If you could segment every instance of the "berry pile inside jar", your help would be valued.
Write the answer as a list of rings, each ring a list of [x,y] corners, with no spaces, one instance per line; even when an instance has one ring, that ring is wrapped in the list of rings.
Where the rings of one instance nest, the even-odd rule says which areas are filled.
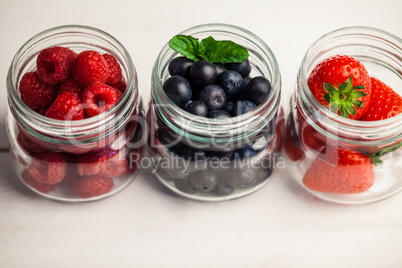
[[[221,120],[222,124],[230,123],[231,118],[237,117],[241,120],[242,116],[253,111],[266,100],[272,90],[270,81],[262,75],[250,76],[253,72],[253,67],[249,60],[249,53],[246,48],[229,40],[215,40],[211,35],[201,40],[188,35],[177,35],[172,38],[169,43],[170,48],[181,54],[173,58],[168,64],[169,77],[162,83],[163,89],[169,99],[174,103],[175,109],[182,109],[198,118],[210,118],[212,123],[216,120]],[[161,154],[173,155],[168,168],[157,170],[164,183],[191,198],[199,196],[201,200],[210,200],[215,197],[219,198],[244,193],[267,181],[271,174],[273,166],[268,164],[276,147],[277,138],[276,116],[270,121],[264,123],[263,129],[257,134],[255,139],[237,147],[230,143],[219,146],[209,145],[203,148],[192,145],[182,137],[170,129],[162,119],[157,116],[156,120],[158,125],[155,135],[156,142],[169,149]],[[251,167],[252,160],[257,164]]]
[[[21,79],[18,88],[21,99],[30,109],[46,117],[64,121],[81,120],[96,116],[108,110],[116,104],[126,90],[126,83],[123,77],[120,62],[111,54],[101,54],[97,51],[87,50],[77,53],[66,47],[56,46],[43,49],[37,56],[35,69],[24,74]],[[128,175],[135,171],[129,164],[127,159],[128,143],[134,130],[135,124],[129,124],[125,126],[124,133],[105,138],[94,146],[55,146],[32,135],[24,127],[19,127],[20,131],[16,139],[26,154],[30,156],[30,160],[25,161],[23,157],[18,157],[23,168],[21,176],[24,182],[35,190],[45,194],[63,196],[70,196],[84,199],[102,196],[112,191],[128,179],[119,176]]]
[[[382,164],[382,157],[399,149],[402,145],[401,141],[385,148],[377,148],[376,153],[370,153],[348,147],[334,146],[326,142],[326,137],[312,126],[300,112],[300,108],[296,106],[298,123],[297,127],[292,115],[287,122],[284,150],[289,160],[296,162],[304,160],[307,152],[302,148],[307,148],[324,157],[314,159],[304,175],[302,182],[309,190],[327,193],[351,194],[356,193],[362,193],[370,189],[375,181],[375,167]],[[347,55],[337,55],[324,60],[313,68],[306,82],[312,94],[324,107],[345,118],[362,121],[372,121],[385,120],[402,113],[402,97],[390,87],[377,78],[371,77],[363,64],[356,59]]]

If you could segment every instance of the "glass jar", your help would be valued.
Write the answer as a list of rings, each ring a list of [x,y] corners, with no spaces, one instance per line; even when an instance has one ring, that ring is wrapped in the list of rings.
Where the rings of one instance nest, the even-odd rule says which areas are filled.
[[[141,109],[138,87],[137,74],[129,54],[122,44],[113,37],[102,31],[91,27],[74,25],[67,25],[49,29],[38,34],[27,41],[17,52],[10,66],[7,79],[8,100],[9,104],[6,123],[11,153],[16,174],[26,186],[35,192],[50,199],[75,202],[97,200],[117,193],[131,182],[137,166],[131,165],[129,161],[132,154],[141,155],[142,147],[136,142],[141,136]],[[120,99],[113,107],[97,116],[75,121],[65,121],[48,118],[30,109],[20,98],[18,85],[23,75],[27,72],[35,71],[37,56],[41,50],[54,46],[61,46],[68,47],[76,53],[86,50],[94,50],[102,54],[108,53],[114,56],[120,64],[126,88]]]
[[[268,46],[259,38],[250,32],[238,27],[224,24],[207,24],[191,28],[180,33],[184,35],[190,35],[201,40],[211,35],[215,40],[230,40],[248,49],[250,55],[248,59],[252,67],[250,77],[265,76],[271,83],[272,89],[266,99],[255,109],[243,115],[224,119],[213,119],[194,115],[187,112],[173,103],[164,92],[162,85],[169,76],[168,67],[169,62],[179,55],[167,45],[163,47],[153,67],[151,95],[152,99],[148,111],[149,141],[154,173],[162,184],[181,196],[200,201],[216,201],[227,200],[241,197],[251,193],[261,188],[269,181],[275,166],[279,166],[276,155],[281,145],[282,124],[280,119],[281,79],[278,64],[274,55]]]
[[[347,204],[364,204],[384,199],[393,195],[402,190],[402,181],[399,173],[402,166],[402,114],[385,120],[375,121],[363,121],[347,119],[329,111],[314,98],[307,84],[307,79],[310,73],[318,63],[332,56],[339,55],[347,55],[353,57],[363,63],[371,77],[377,78],[395,90],[398,94],[402,96],[402,40],[391,34],[378,29],[366,27],[348,27],[333,31],[321,37],[309,48],[302,61],[297,76],[297,82],[286,101],[286,124],[284,150],[288,160],[288,167],[297,182],[308,191],[317,197],[331,202]],[[312,175],[316,176],[314,181],[325,186],[318,188],[306,187],[305,183]],[[352,164],[346,165],[341,162],[346,156],[353,160]],[[379,157],[381,161],[375,164],[375,156]],[[366,162],[368,156],[372,160]]]

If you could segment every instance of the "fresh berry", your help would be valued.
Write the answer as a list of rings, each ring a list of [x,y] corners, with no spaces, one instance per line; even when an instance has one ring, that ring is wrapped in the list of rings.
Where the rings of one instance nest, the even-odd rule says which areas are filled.
[[[217,78],[216,84],[220,86],[225,92],[229,100],[233,97],[240,91],[243,86],[243,80],[242,76],[238,73],[234,71],[230,70],[229,70],[222,72]]]
[[[58,95],[60,95],[64,92],[67,91],[75,93],[80,99],[84,90],[84,89],[81,85],[81,84],[76,81],[72,79],[65,79],[60,85],[59,92],[58,90]]]
[[[394,90],[379,80],[375,78],[371,78],[372,89],[372,93],[371,98],[367,112],[359,120],[368,121],[373,121],[387,119],[402,113],[402,96],[398,95]]]
[[[194,194],[198,191],[197,190],[194,185],[189,181],[191,180],[183,179],[177,179],[173,181],[175,186],[178,190],[187,194]]]
[[[120,175],[127,170],[127,161],[124,154],[122,152],[113,150],[109,148],[98,150],[98,151],[77,156],[76,163],[77,161],[77,166],[78,174],[82,176],[90,176],[95,175],[99,177],[116,177]]]
[[[223,109],[221,108],[225,107],[227,101],[227,97],[223,89],[219,86],[215,84],[211,84],[203,88],[199,94],[199,99],[204,103],[205,103],[209,111],[218,110]]]
[[[227,196],[231,195],[235,191],[234,187],[231,186],[227,184],[222,182],[218,182],[214,188],[210,193],[216,196]]]
[[[225,181],[226,183],[234,188],[246,188],[250,186],[254,183],[257,178],[257,169],[249,168],[242,170],[233,170],[233,175],[225,177]]]
[[[209,170],[204,170],[206,171],[201,171],[192,173],[191,176],[191,182],[194,187],[198,190],[202,192],[209,192],[214,189],[217,183],[217,179],[215,176],[214,172],[213,172]]]
[[[47,150],[46,149],[42,147],[42,146],[35,142],[29,137],[27,137],[31,135],[21,131],[18,134],[17,138],[17,142],[26,153],[32,156],[33,155],[36,153],[40,152],[44,152]]]
[[[369,75],[363,64],[350,56],[339,55],[327,59],[318,64],[309,75],[307,82],[310,90],[315,98],[324,106],[334,112],[344,117],[352,119],[359,119],[368,109],[371,95],[372,87]]]
[[[285,151],[287,157],[292,161],[297,161],[301,160],[305,158],[305,154],[303,150],[301,149],[300,145],[300,141],[297,135],[296,128],[293,116],[292,114],[289,114],[286,124],[285,136],[284,141],[284,153]]]
[[[75,60],[73,64],[73,73],[74,79],[81,83],[85,87],[89,86],[97,81],[102,83],[106,81],[109,76],[109,70],[108,63],[104,57],[99,53],[95,51],[87,50],[80,53]]]
[[[217,72],[217,76],[218,76],[223,72],[227,70],[228,70],[226,65],[222,63],[213,63],[214,66]]]
[[[221,119],[231,118],[231,116],[227,111],[223,110],[213,110],[215,111],[210,111],[207,116],[208,118]]]
[[[246,90],[247,98],[251,101],[258,106],[259,105],[266,99],[271,90],[271,86],[270,82],[266,78],[261,76],[257,76],[252,79],[248,84]]]
[[[256,106],[253,102],[245,100],[241,100],[236,102],[231,111],[231,115],[234,117],[235,116],[239,116],[241,115],[249,112],[256,108]]]
[[[368,190],[373,185],[375,176],[374,173],[374,167],[369,157],[364,154],[355,151],[343,149],[334,149],[325,155],[324,159],[316,158],[306,172],[303,178],[303,184],[311,190],[316,191],[330,193],[338,193],[343,194],[360,193]]]
[[[77,196],[81,198],[88,198],[100,196],[108,193],[114,188],[114,183],[112,178],[107,178],[95,176],[91,176],[87,177],[83,177],[78,179],[71,183],[70,187],[73,193]]]
[[[57,97],[53,104],[50,106],[45,115],[47,117],[60,120],[79,120],[84,119],[84,111],[82,107],[80,99],[76,93],[66,91]]]
[[[117,89],[123,93],[125,92],[127,88],[127,84],[123,78],[121,78],[118,82],[112,85],[111,86]]]
[[[172,76],[177,75],[184,76],[182,77],[188,78],[190,73],[190,69],[194,62],[191,60],[185,57],[177,57],[170,61],[170,62],[168,66],[168,70],[170,75]]]
[[[118,99],[116,89],[103,83],[96,82],[85,89],[82,96],[82,103],[86,114],[91,117],[95,116],[108,110],[117,103]]]
[[[24,182],[29,186],[40,192],[45,193],[49,193],[49,192],[54,190],[55,189],[55,185],[53,184],[49,184],[40,182],[33,178],[33,177],[26,168],[22,173],[22,175],[21,175]]]
[[[201,101],[190,101],[185,105],[184,110],[185,110],[190,113],[199,116],[206,117],[208,113],[208,109],[206,105]]]
[[[19,86],[19,91],[22,101],[30,108],[35,111],[37,111],[42,108],[48,108],[53,102],[57,96],[58,88],[56,85],[48,85],[42,82],[39,78],[38,74],[35,72],[27,72],[22,76]]]
[[[185,104],[191,99],[192,95],[192,90],[190,84],[184,77],[177,75],[169,77],[165,82],[164,81],[163,88],[166,94],[170,99],[171,101],[180,107],[184,107]]]
[[[122,78],[122,72],[120,64],[114,56],[110,54],[104,54],[102,55],[107,62],[108,64],[109,74],[105,82],[105,83],[109,85],[113,85],[119,82]]]
[[[30,165],[28,168],[30,175],[36,180],[41,183],[54,184],[61,182],[65,176],[66,172],[66,163],[67,161],[65,156],[61,154],[57,153],[49,152],[42,153],[36,153],[33,157]]]
[[[227,111],[229,114],[233,108],[235,103],[233,102],[228,101],[225,106],[223,110]]]
[[[242,77],[246,77],[250,75],[251,69],[252,69],[248,58],[244,61],[239,63],[228,63],[227,66],[229,70],[232,70],[238,72]]]
[[[258,152],[251,147],[253,146],[246,146],[246,147],[239,149],[235,151],[234,152],[234,156],[233,154],[234,159],[238,159],[236,160],[248,158],[256,154]]]
[[[37,71],[40,79],[45,83],[50,85],[54,85],[59,83],[63,81],[70,75],[73,63],[76,57],[76,53],[69,49],[69,48],[57,46],[44,49],[39,54],[37,58]]]
[[[194,161],[204,161],[206,157],[205,152],[199,149],[190,147],[186,147],[183,151],[182,157],[187,160]]]
[[[198,86],[204,86],[212,84],[216,79],[217,77],[217,72],[213,64],[208,61],[204,60],[203,60],[195,62],[191,67],[190,70],[190,78],[191,82]]]

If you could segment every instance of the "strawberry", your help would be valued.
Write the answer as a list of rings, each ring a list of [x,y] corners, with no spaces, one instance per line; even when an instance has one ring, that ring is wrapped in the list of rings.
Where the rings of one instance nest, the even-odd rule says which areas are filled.
[[[375,78],[371,78],[372,90],[372,95],[370,100],[368,111],[359,119],[365,121],[375,121],[390,118],[398,114],[402,113],[402,96],[398,95],[394,90],[385,84],[381,81]]]
[[[322,159],[316,158],[306,172],[303,178],[303,184],[311,190],[316,191],[331,193],[349,194],[354,193],[360,193],[368,190],[374,183],[374,167],[369,157],[359,152],[340,148],[338,149],[333,149]]]
[[[342,55],[338,55],[327,59],[318,64],[309,75],[307,82],[310,90],[316,99],[324,106],[334,112],[346,118],[355,119],[359,119],[368,109],[370,101],[372,88],[369,75],[363,64],[350,56]]]

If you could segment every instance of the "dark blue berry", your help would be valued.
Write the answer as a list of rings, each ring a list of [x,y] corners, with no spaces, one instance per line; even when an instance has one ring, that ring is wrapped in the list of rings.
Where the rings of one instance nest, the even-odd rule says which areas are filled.
[[[252,147],[253,146],[246,146],[246,147],[236,150],[235,149],[234,155],[234,159],[239,160],[247,158],[251,156],[252,156],[257,153]]]
[[[190,69],[193,64],[193,61],[185,57],[177,57],[170,61],[168,68],[169,73],[171,76],[178,75],[188,78],[189,77]]]
[[[222,72],[217,78],[216,84],[218,84],[225,92],[228,98],[230,99],[234,96],[240,91],[243,86],[243,79],[241,75],[235,71],[231,70],[229,70]]]
[[[233,170],[234,172],[233,176],[229,176],[225,178],[225,182],[231,186],[235,188],[246,188],[250,186],[256,181],[257,177],[257,169],[251,168],[246,168],[248,169],[240,170]]]
[[[231,186],[225,183],[221,182],[218,182],[215,187],[215,188],[210,192],[216,196],[226,196],[230,195],[235,191],[234,187]]]
[[[216,110],[208,112],[208,116],[209,118],[220,119],[231,118],[231,116],[227,111],[223,110]]]
[[[194,161],[204,161],[206,157],[205,152],[199,149],[190,147],[188,147],[183,150],[183,152],[182,157],[187,160]]]
[[[217,76],[219,76],[222,72],[227,70],[227,66],[225,64],[219,63],[213,63],[214,66],[217,72]]]
[[[184,108],[187,112],[191,113],[198,116],[206,117],[208,113],[208,109],[206,105],[201,101],[197,100],[193,101],[191,101],[186,104]]]
[[[183,192],[187,194],[194,194],[198,191],[197,190],[194,185],[189,181],[191,180],[183,179],[176,179],[174,182],[175,187],[180,191]]]
[[[203,60],[193,63],[193,64],[190,69],[190,79],[193,84],[200,86],[205,86],[211,84],[216,80],[217,76],[217,72],[213,64],[207,61]]]
[[[229,114],[234,106],[234,102],[227,102],[224,108],[224,110],[228,112]]]
[[[205,171],[195,172],[190,175],[191,177],[191,182],[196,189],[202,192],[209,192],[214,189],[217,183],[217,180],[215,176],[214,172],[207,170],[203,170]]]
[[[239,73],[242,77],[246,77],[250,74],[251,70],[251,66],[249,61],[247,58],[244,62],[238,63],[231,63],[227,64],[227,66],[229,70],[233,70]]]
[[[177,75],[169,77],[165,82],[164,81],[163,88],[166,94],[172,101],[174,103],[180,107],[182,107],[191,99],[192,95],[192,90],[190,84],[184,77]]]
[[[213,158],[221,159],[223,158],[227,158],[229,160],[233,159],[233,155],[234,151],[208,151],[207,154],[208,158],[212,159]]]
[[[203,88],[199,94],[199,100],[200,100],[205,103],[209,111],[218,110],[222,109],[226,104],[227,100],[226,94],[222,88],[215,84],[211,84]]]
[[[238,116],[247,113],[256,108],[256,105],[252,102],[245,100],[241,100],[236,102],[231,111],[231,115],[234,116]]]
[[[249,83],[246,89],[248,99],[256,104],[257,106],[263,102],[267,97],[271,90],[271,84],[265,77],[259,76],[258,77],[254,77]]]

